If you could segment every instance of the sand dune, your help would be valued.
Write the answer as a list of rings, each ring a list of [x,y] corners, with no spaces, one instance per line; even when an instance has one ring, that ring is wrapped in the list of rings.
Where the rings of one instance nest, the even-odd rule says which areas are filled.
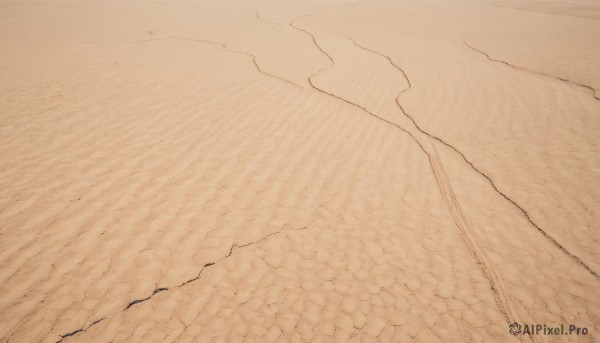
[[[594,341],[600,328],[599,246],[600,200],[600,44],[600,6],[587,0],[535,1],[287,1],[94,1],[0,1],[0,157],[0,342],[12,342],[369,341],[393,342],[503,341]],[[588,335],[512,335],[507,328],[510,322],[587,327]]]

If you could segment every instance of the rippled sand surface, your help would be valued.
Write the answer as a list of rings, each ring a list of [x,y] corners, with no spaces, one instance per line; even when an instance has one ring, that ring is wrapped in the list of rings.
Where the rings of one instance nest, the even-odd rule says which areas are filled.
[[[591,0],[360,0],[220,1],[212,0],[0,1],[0,342],[208,342],[251,341],[424,342],[595,341],[600,327],[600,4]],[[511,336],[508,323],[587,326],[588,336]]]

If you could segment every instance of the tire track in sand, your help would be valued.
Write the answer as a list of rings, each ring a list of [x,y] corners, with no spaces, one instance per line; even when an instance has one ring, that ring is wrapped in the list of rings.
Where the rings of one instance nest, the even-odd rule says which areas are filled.
[[[463,214],[433,143],[430,136],[427,143],[423,143],[417,139],[415,135],[405,128],[370,111],[364,107],[318,87],[313,83],[312,78],[325,70],[334,66],[335,62],[331,56],[318,43],[314,35],[306,30],[294,25],[294,22],[305,16],[301,16],[291,21],[289,25],[295,29],[303,32],[310,37],[315,45],[330,61],[330,65],[317,71],[308,77],[308,81],[312,88],[331,97],[335,98],[360,109],[375,118],[399,129],[408,134],[426,155],[428,159],[442,197],[449,210],[452,219],[459,230],[462,238],[471,254],[480,268],[482,273],[489,283],[499,310],[508,324],[516,319],[513,308],[507,296],[501,281],[498,277],[493,268],[488,262],[485,256],[478,247],[468,230],[468,226]],[[431,147],[431,153],[423,145],[428,143]]]
[[[369,51],[382,57],[388,60],[390,64],[400,72],[408,83],[408,87],[399,92],[395,99],[397,105],[405,116],[413,123],[417,130],[451,149],[460,155],[465,162],[476,172],[488,180],[495,192],[501,196],[519,210],[531,225],[551,243],[574,261],[575,263],[584,268],[597,279],[600,279],[598,273],[593,270],[582,260],[563,246],[532,220],[528,212],[520,205],[505,193],[499,189],[489,176],[488,176],[477,167],[467,158],[465,154],[455,147],[442,139],[423,130],[417,123],[413,116],[406,111],[398,99],[404,92],[412,88],[412,84],[404,71],[389,57],[381,53],[364,47],[360,45],[353,39],[349,38],[358,48]],[[548,75],[550,78],[555,76]],[[564,81],[572,82],[567,80]]]

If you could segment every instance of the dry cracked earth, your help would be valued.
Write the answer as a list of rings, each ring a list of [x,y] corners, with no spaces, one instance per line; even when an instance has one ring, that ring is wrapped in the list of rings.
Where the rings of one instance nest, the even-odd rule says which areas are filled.
[[[521,0],[292,1],[188,0],[164,1],[0,1],[0,306],[0,342],[227,342],[231,341],[400,342],[595,342],[600,328],[600,145],[600,6],[592,0]],[[587,327],[587,335],[512,335],[507,328],[510,322]]]

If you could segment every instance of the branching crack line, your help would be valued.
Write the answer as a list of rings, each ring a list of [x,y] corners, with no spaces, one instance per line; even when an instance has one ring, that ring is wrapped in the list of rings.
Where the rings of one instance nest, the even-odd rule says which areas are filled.
[[[200,279],[202,273],[205,269],[218,263],[233,255],[233,251],[258,244],[272,237],[288,231],[299,231],[313,229],[305,226],[298,228],[284,228],[264,236],[257,240],[241,245],[234,242],[231,246],[227,255],[210,262],[204,264],[198,273],[197,276],[173,287],[168,288],[164,287],[156,288],[151,295],[142,299],[137,299],[129,302],[123,310],[114,313],[105,317],[101,318],[86,326],[84,326],[76,330],[60,335],[60,339],[55,343],[59,343],[68,338],[76,335],[85,332],[95,325],[105,320],[109,319],[118,314],[127,311],[132,307],[136,305],[147,301],[154,297],[157,293],[165,292],[183,287],[188,284]]]
[[[267,235],[256,241],[251,242],[243,245],[238,245],[235,243],[231,246],[227,255],[221,258],[214,261],[208,263],[204,265],[197,275],[197,276],[184,282],[177,286],[177,288],[183,286],[187,284],[195,281],[199,279],[204,269],[213,265],[231,256],[235,249],[239,249],[260,243],[266,240],[275,235],[277,235],[285,231],[295,230],[295,231],[311,229],[307,227],[302,227],[300,228],[291,228],[283,229],[273,233]]]
[[[303,89],[303,87],[291,81],[276,75],[267,72],[261,68],[257,61],[256,55],[243,51],[235,50],[227,46],[226,44],[214,41],[196,38],[192,38],[180,37],[175,35],[169,37],[146,39],[126,41],[82,41],[81,44],[108,44],[121,43],[125,44],[130,43],[136,43],[157,41],[176,40],[198,42],[219,46],[219,47],[223,48],[231,53],[244,55],[250,57],[256,70],[261,73],[269,77],[277,79],[295,87],[299,89]]]
[[[465,45],[472,50],[477,52],[485,56],[489,60],[495,62],[501,63],[513,69],[520,71],[538,75],[550,78],[571,84],[571,85],[584,88],[591,91],[592,95],[596,100],[600,100],[600,98],[596,94],[596,89],[590,86],[567,79],[543,72],[538,71],[529,69],[515,65],[505,61],[493,58],[487,53],[479,49],[474,47],[468,43],[464,42]]]
[[[220,46],[232,53],[241,54],[251,57],[253,63],[255,67],[259,72],[268,76],[274,78],[278,79],[295,87],[303,90],[303,87],[291,81],[286,79],[269,73],[263,70],[257,62],[257,57],[253,54],[247,52],[235,50],[230,48],[226,44],[203,39],[191,38],[187,38],[176,36],[174,36],[173,39],[201,42]]]
[[[416,128],[422,133],[446,146],[459,154],[466,163],[476,172],[487,179],[492,187],[495,191],[519,210],[533,227],[540,233],[550,242],[573,260],[577,264],[584,268],[593,275],[596,279],[600,279],[599,275],[578,257],[569,251],[532,220],[528,212],[515,201],[499,189],[490,177],[489,177],[472,163],[465,155],[465,154],[444,140],[423,130],[417,123],[413,116],[408,113],[399,101],[399,96],[412,87],[411,83],[405,72],[389,57],[376,51],[363,47],[354,40],[350,38],[359,48],[369,51],[385,58],[401,73],[408,83],[408,87],[401,91],[395,99],[397,105],[405,116],[409,118]]]
[[[380,116],[370,111],[363,106],[356,103],[350,101],[335,94],[329,92],[317,86],[312,80],[315,76],[328,69],[336,65],[333,59],[318,43],[314,35],[308,31],[299,27],[294,24],[295,21],[306,16],[301,16],[291,21],[289,25],[295,29],[304,33],[311,38],[314,44],[330,61],[330,65],[324,68],[317,71],[308,77],[308,82],[311,87],[317,91],[328,96],[335,98],[363,111],[377,119],[395,127],[401,130],[411,136],[416,143],[420,146],[423,151],[427,154],[426,150],[424,148],[420,142],[408,131],[399,125]]]

